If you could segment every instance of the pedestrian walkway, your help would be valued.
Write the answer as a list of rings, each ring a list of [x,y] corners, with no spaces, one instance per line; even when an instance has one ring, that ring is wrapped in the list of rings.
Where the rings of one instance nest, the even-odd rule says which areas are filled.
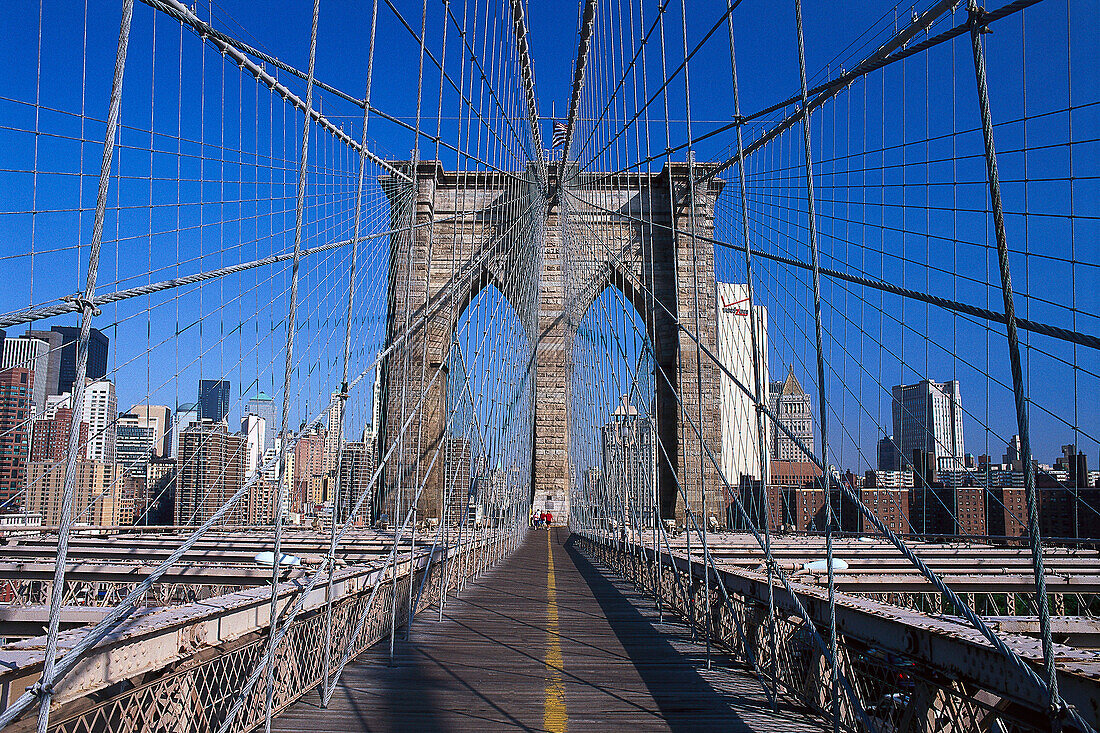
[[[521,547],[504,562],[469,586],[459,598],[448,602],[442,623],[431,611],[417,618],[409,640],[398,641],[391,667],[387,643],[379,644],[347,668],[327,710],[319,708],[316,693],[308,696],[275,719],[274,731],[317,733],[363,731],[653,731],[821,731],[801,713],[783,707],[775,714],[754,677],[718,663],[707,672],[702,645],[693,644],[684,626],[659,622],[652,603],[620,580],[604,573],[572,546],[567,529],[532,530]]]

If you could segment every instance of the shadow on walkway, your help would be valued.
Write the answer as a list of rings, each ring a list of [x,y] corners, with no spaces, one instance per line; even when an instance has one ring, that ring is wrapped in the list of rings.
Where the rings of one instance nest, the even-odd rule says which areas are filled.
[[[647,618],[636,605],[640,599],[627,597],[619,588],[623,581],[613,581],[580,552],[571,538],[565,544],[565,548],[576,569],[591,590],[611,628],[622,645],[657,706],[669,729],[673,731],[696,731],[711,728],[727,731],[759,730],[748,725],[732,706],[730,693],[716,690],[701,674],[696,664],[703,661],[702,646],[696,655],[688,656],[670,642],[670,638],[653,624],[657,619],[655,612]],[[740,666],[732,658],[712,652],[714,663],[728,669]],[[770,708],[742,699],[739,706],[746,704],[770,713]],[[688,634],[687,630],[677,625],[678,629]]]

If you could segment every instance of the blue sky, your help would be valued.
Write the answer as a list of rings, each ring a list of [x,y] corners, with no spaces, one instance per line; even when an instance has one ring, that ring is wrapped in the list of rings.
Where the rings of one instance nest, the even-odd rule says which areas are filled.
[[[299,124],[280,103],[169,20],[138,2],[124,91],[122,145],[105,236],[101,291],[284,252],[291,244]],[[998,310],[1001,306],[987,201],[967,36],[856,83],[815,115],[813,124],[823,265]],[[1098,156],[1097,1],[1046,2],[997,24],[986,40],[1010,239],[1020,315],[1093,334],[1100,333]],[[19,2],[4,6],[6,41],[0,49],[0,175],[1,311],[43,303],[81,289],[120,4],[81,6]],[[860,468],[890,410],[882,388],[926,376],[963,382],[968,449],[998,455],[1014,429],[1004,336],[936,309],[825,282],[829,383],[848,387],[830,393],[835,463]],[[189,402],[199,377],[227,375],[241,404],[256,390],[279,392],[289,270],[280,265],[104,311],[121,402]],[[1094,350],[1026,335],[1036,455],[1050,461],[1063,443],[1078,441],[1094,462],[1098,455],[1100,360]],[[342,328],[342,307],[347,248],[312,257],[302,269],[294,422],[319,409],[339,381]],[[754,247],[803,260],[808,259],[800,129],[796,128],[749,162]],[[735,11],[742,112],[750,113],[798,92],[798,73],[792,3],[745,3]],[[806,50],[811,85],[850,67],[910,16],[910,6],[846,2],[805,4]],[[808,389],[815,371],[807,272],[760,263],[758,292],[769,309],[773,372],[790,362]],[[306,2],[267,5],[227,0],[199,6],[199,16],[301,69],[307,64],[310,8]],[[538,2],[527,11],[540,114],[565,117],[577,32],[577,3]],[[322,2],[316,77],[357,97],[365,90],[370,4]],[[305,246],[349,236],[356,162],[344,146],[324,139],[309,154],[323,173],[310,178]],[[419,48],[383,1],[371,101],[378,109],[415,125]],[[690,62],[694,134],[730,121],[729,53],[723,27]],[[351,374],[368,366],[382,341],[382,285],[388,242],[364,242]],[[406,129],[374,119],[369,145],[386,159],[406,159],[415,143]],[[607,62],[607,25],[598,27],[587,102],[599,105],[617,75]],[[740,243],[739,207],[732,175],[719,204],[716,238]],[[687,32],[689,48],[721,17],[721,4],[690,2]],[[357,138],[361,116],[351,105],[322,94],[323,112]],[[671,84],[669,135],[675,144],[687,136],[683,85]],[[421,128],[435,132],[439,79],[428,63]],[[671,4],[666,27],[671,69],[682,57],[679,5]],[[388,229],[381,188],[367,187],[369,233]],[[698,160],[724,160],[735,141],[728,131],[699,146]],[[445,88],[441,136],[457,138],[459,100]],[[742,280],[743,262],[737,253],[721,251],[715,264],[721,280]],[[427,21],[429,49],[442,45],[443,22],[434,2]],[[410,25],[419,30],[421,4],[393,1]],[[452,26],[446,63],[453,72],[460,60]],[[630,157],[624,150],[594,163],[606,167]],[[499,145],[465,143],[488,158]],[[660,79],[655,43],[646,70]],[[652,125],[648,134],[663,147],[664,125]],[[487,59],[502,35],[475,49]],[[750,139],[782,112],[745,131]],[[422,159],[435,154],[430,143],[420,142]],[[962,9],[936,30],[963,21]]]

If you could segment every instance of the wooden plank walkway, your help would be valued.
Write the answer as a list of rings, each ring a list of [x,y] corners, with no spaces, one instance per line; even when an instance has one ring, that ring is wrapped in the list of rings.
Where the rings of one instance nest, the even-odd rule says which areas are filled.
[[[313,692],[274,720],[273,730],[346,733],[353,731],[669,731],[819,731],[823,729],[800,712],[783,707],[774,714],[758,683],[748,674],[717,664],[707,672],[704,653],[680,624],[659,623],[652,604],[623,582],[601,572],[570,544],[566,529],[532,532],[513,555],[449,602],[442,623],[431,611],[416,619],[410,640],[399,640],[391,667],[387,641],[378,645],[347,668],[327,710],[320,708]]]

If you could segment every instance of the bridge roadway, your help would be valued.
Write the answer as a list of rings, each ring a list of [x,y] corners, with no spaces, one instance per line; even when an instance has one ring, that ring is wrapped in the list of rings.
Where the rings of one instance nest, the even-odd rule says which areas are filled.
[[[378,644],[348,666],[326,709],[320,709],[317,693],[311,693],[276,718],[273,731],[316,733],[362,731],[610,731],[821,731],[806,715],[783,705],[774,713],[758,682],[723,658],[706,671],[703,645],[693,643],[684,625],[660,622],[651,601],[636,593],[629,584],[602,572],[572,545],[567,530],[532,531],[519,549],[448,603],[442,623],[433,609],[416,618],[409,640],[398,640],[392,665],[388,660],[389,642]]]

